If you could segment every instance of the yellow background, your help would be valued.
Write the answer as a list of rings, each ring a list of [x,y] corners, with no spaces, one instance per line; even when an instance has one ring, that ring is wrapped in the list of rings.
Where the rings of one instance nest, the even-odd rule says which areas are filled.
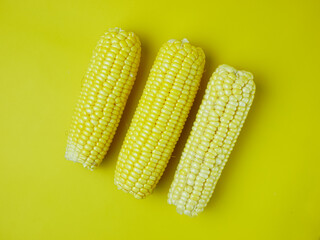
[[[148,1],[76,1],[59,0],[51,1],[28,1],[0,0],[0,7],[0,124],[0,240],[23,239],[230,239],[287,239],[316,240],[320,239],[320,179],[319,128],[320,80],[320,2],[316,0],[292,1],[273,0],[269,1],[184,1],[164,0],[156,2]],[[145,200],[138,200],[116,189],[113,183],[113,176],[117,155],[156,54],[162,43],[173,38],[180,39],[185,37],[205,50],[207,63],[205,74],[191,114],[165,174],[152,195]],[[245,125],[213,196],[204,213],[196,218],[191,218],[177,214],[174,207],[166,203],[168,190],[184,144],[209,77],[217,66],[224,63],[253,72],[257,86],[256,97]],[[81,79],[87,68],[92,51],[99,37],[110,27],[118,26],[136,32],[142,41],[142,57],[138,76],[110,151],[100,168],[91,172],[74,163],[65,160],[66,133],[79,92]]]

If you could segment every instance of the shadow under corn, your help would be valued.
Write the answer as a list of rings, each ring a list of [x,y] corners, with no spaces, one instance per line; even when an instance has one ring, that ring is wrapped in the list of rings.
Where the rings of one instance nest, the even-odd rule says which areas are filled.
[[[149,46],[142,33],[137,32],[137,34],[140,38],[141,44],[141,57],[138,71],[137,76],[132,89],[129,96],[125,107],[118,127],[115,135],[107,153],[105,157],[100,166],[102,168],[114,168],[123,142],[127,131],[131,122],[133,115],[138,104],[140,98],[150,70],[152,65],[152,60],[156,56],[150,56]]]
[[[207,84],[216,66],[214,66],[211,56],[206,56],[206,61],[203,75],[201,79],[200,85],[193,105],[191,109],[181,134],[166,168],[163,175],[154,191],[155,194],[165,192],[166,195],[173,180],[174,174],[180,159],[184,147],[191,130],[194,121],[198,110],[205,92]],[[204,52],[207,50],[203,48]]]
[[[255,128],[255,124],[258,120],[262,113],[264,106],[266,102],[267,94],[265,85],[262,83],[266,81],[257,72],[253,71],[255,84],[256,84],[256,91],[254,100],[245,122],[239,136],[234,148],[230,155],[230,156],[226,165],[222,172],[221,176],[216,186],[213,194],[211,199],[208,204],[205,210],[207,212],[214,211],[214,207],[218,205],[223,204],[224,200],[224,190],[228,188],[232,183],[233,179],[231,176],[239,170],[238,166],[241,164],[240,160],[244,158],[242,149],[250,148],[246,139],[254,138]],[[255,161],[259,161],[256,158]]]

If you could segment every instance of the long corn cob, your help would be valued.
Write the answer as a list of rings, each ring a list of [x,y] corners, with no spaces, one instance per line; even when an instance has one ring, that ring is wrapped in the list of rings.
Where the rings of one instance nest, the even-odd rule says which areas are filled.
[[[206,91],[191,132],[186,144],[173,181],[168,194],[168,203],[176,205],[177,211],[181,214],[185,214],[191,216],[195,216],[202,212],[210,199],[214,190],[216,184],[231,152],[244,122],[253,100],[255,91],[255,87],[252,74],[245,71],[238,71],[227,65],[221,65],[217,69],[209,81]]]
[[[95,49],[87,72],[83,79],[81,93],[73,115],[72,124],[68,136],[67,147],[65,155],[66,159],[81,163],[88,169],[93,169],[99,165],[103,159],[108,149],[113,138],[127,100],[136,76],[140,59],[141,49],[139,39],[134,33],[115,28],[105,33],[99,41]]]
[[[123,145],[121,149],[115,172],[115,184],[121,189],[132,194],[139,199],[144,198],[151,193],[162,175],[173,150],[182,130],[197,91],[203,71],[205,61],[205,57],[202,49],[193,46],[185,39],[181,41],[170,40],[161,47],[150,73],[148,80],[128,131]]]

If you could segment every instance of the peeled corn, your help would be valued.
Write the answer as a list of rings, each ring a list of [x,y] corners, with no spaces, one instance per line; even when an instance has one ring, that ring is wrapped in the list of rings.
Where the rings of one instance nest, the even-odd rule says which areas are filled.
[[[193,46],[185,39],[181,41],[171,40],[162,46],[153,65],[142,96],[140,100],[119,155],[115,173],[115,184],[124,191],[132,194],[139,199],[144,198],[151,193],[161,177],[181,132],[195,97],[203,71],[205,61],[205,57],[202,49]]]
[[[253,100],[255,91],[255,85],[253,81],[253,75],[245,71],[238,71],[227,65],[220,65],[210,79],[203,99],[185,147],[168,194],[168,203],[176,206],[178,213],[191,216],[195,216],[202,212],[209,201],[212,195],[217,182],[237,139]]]
[[[132,32],[127,32],[118,28],[114,28],[105,33],[99,41],[94,51],[88,70],[84,77],[82,84],[81,93],[73,115],[71,127],[68,133],[67,147],[65,155],[66,159],[81,163],[88,169],[93,169],[99,165],[106,154],[111,143],[118,125],[129,94],[133,85],[137,72],[140,59],[141,49],[140,42],[137,36]]]

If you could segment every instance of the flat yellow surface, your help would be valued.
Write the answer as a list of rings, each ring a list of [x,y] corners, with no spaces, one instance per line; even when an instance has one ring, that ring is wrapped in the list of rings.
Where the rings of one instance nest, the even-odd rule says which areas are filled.
[[[320,236],[320,140],[320,92],[320,4],[319,0],[291,1],[201,1],[118,1],[103,0],[81,1],[23,1],[1,0],[0,5],[0,107],[1,111],[0,122],[0,240],[106,239],[282,239],[318,240]],[[206,70],[195,104],[179,142],[162,179],[152,195],[144,200],[136,200],[132,196],[117,190],[113,183],[113,176],[118,153],[148,75],[152,63],[161,44],[172,38],[180,39],[187,37],[190,42],[203,48],[206,54]],[[245,125],[209,205],[199,217],[191,218],[177,214],[174,207],[167,204],[167,193],[184,144],[188,135],[207,82],[214,69],[223,62],[254,73],[257,88],[256,97]],[[87,68],[92,51],[98,39],[107,28],[117,26],[136,32],[142,41],[142,58],[138,76],[111,149],[100,168],[92,172],[77,164],[65,160],[66,133],[79,92],[81,79]]]

